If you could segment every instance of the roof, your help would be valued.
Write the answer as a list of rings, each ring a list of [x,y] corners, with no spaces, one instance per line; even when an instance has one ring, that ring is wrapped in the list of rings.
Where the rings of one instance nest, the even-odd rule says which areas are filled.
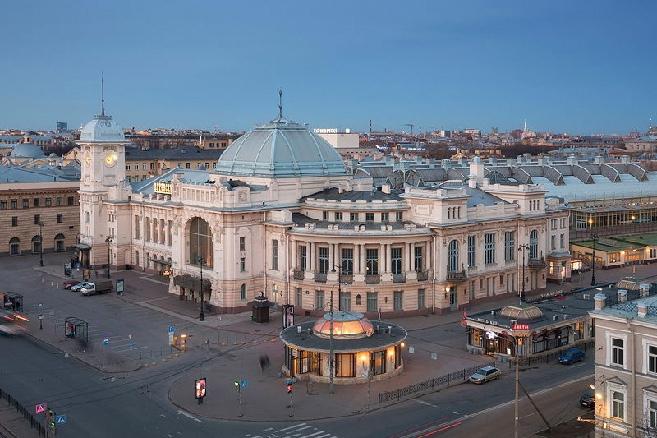
[[[189,183],[207,183],[212,179],[211,174],[205,170],[187,169],[175,168],[166,171],[162,174],[145,180],[131,183],[132,191],[144,194],[150,194],[154,193],[154,184],[157,182],[172,182],[174,175],[179,174],[182,182]]]
[[[282,118],[278,118],[266,124],[259,126],[235,140],[225,151],[219,160],[216,170],[220,174],[236,176],[285,177],[312,176],[343,176],[347,174],[341,157],[328,142],[302,125]]]
[[[12,146],[12,150],[9,155],[13,158],[30,158],[34,159],[38,158],[42,158],[45,156],[41,147],[31,143],[19,143]]]
[[[126,161],[137,160],[152,160],[156,159],[177,160],[210,160],[215,161],[222,155],[223,151],[221,150],[190,148],[162,149],[152,149],[144,150],[137,148],[130,147],[125,149]]]
[[[80,135],[80,142],[107,143],[124,143],[126,142],[122,128],[114,121],[113,121],[111,116],[105,115],[103,110],[100,115],[96,115],[93,119],[85,124],[82,129]]]
[[[307,196],[302,199],[303,200],[315,199],[320,200],[349,201],[355,202],[363,200],[369,202],[375,200],[382,200],[380,201],[392,200],[396,201],[401,200],[400,191],[392,191],[388,194],[380,190],[372,191],[341,191],[337,188],[329,188]]]
[[[77,173],[65,171],[55,167],[46,166],[35,168],[25,168],[17,166],[12,166],[0,165],[0,184],[5,183],[26,183],[79,181],[79,170]]]
[[[492,206],[500,203],[504,204],[508,204],[510,203],[498,197],[484,191],[478,188],[473,188],[466,185],[462,185],[468,195],[467,204],[468,207],[476,207],[477,205]]]

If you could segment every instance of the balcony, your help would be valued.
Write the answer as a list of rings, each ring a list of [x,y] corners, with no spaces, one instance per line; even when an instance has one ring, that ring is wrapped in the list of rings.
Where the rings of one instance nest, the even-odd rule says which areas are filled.
[[[462,282],[466,280],[467,279],[467,275],[464,269],[461,271],[457,271],[447,272],[447,281],[454,282]]]
[[[406,281],[406,275],[402,273],[398,274],[393,274],[392,277],[393,283],[405,283]]]
[[[305,275],[304,271],[296,269],[294,270],[293,271],[293,279],[296,280],[304,280],[305,276]]]
[[[417,281],[427,281],[429,277],[429,272],[427,271],[418,271],[417,274]]]
[[[327,281],[327,274],[325,273],[316,273],[315,276],[315,282],[318,283],[326,283]]]
[[[365,276],[365,283],[368,284],[376,284],[380,283],[380,275],[378,274],[371,274]]]
[[[530,269],[539,270],[543,269],[547,266],[545,261],[544,258],[530,258],[527,265]]]
[[[353,279],[353,275],[351,274],[341,274],[339,278],[341,283],[346,284],[352,284],[354,280]]]

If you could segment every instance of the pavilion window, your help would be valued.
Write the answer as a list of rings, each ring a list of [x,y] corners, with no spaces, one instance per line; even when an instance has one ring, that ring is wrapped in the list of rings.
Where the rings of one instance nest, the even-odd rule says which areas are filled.
[[[337,377],[355,377],[355,373],[356,367],[355,361],[356,359],[355,354],[351,353],[337,353],[335,360],[335,372]]]
[[[380,375],[386,373],[386,350],[379,351],[373,352],[370,356],[370,367],[373,375]]]

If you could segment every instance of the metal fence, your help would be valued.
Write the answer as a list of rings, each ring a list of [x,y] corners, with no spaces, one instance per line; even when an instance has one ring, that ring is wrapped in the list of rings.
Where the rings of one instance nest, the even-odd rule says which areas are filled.
[[[31,428],[36,430],[38,436],[46,437],[46,429],[42,423],[41,419],[37,418],[31,411],[27,409],[19,402],[8,393],[0,389],[0,399],[6,400],[9,405],[15,407],[16,411],[22,415],[29,423]]]
[[[595,340],[592,339],[577,341],[573,344],[568,345],[553,349],[543,353],[538,353],[529,357],[521,357],[519,360],[519,366],[529,366],[542,363],[548,363],[557,360],[559,356],[567,350],[574,347],[581,348],[585,353],[589,350],[595,351]],[[509,368],[515,365],[515,359],[508,360]]]
[[[436,390],[442,387],[448,387],[454,384],[462,383],[466,381],[468,377],[484,366],[494,366],[495,362],[490,362],[450,373],[442,376],[430,379],[391,391],[387,391],[379,393],[379,403],[383,403],[391,401],[397,401],[403,398],[420,393]]]

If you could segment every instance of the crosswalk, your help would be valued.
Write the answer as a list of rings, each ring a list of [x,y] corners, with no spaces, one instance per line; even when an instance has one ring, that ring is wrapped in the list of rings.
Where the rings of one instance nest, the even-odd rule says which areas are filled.
[[[338,438],[338,436],[313,426],[306,423],[297,423],[299,424],[277,427],[269,427],[256,434],[245,434],[244,438]]]

